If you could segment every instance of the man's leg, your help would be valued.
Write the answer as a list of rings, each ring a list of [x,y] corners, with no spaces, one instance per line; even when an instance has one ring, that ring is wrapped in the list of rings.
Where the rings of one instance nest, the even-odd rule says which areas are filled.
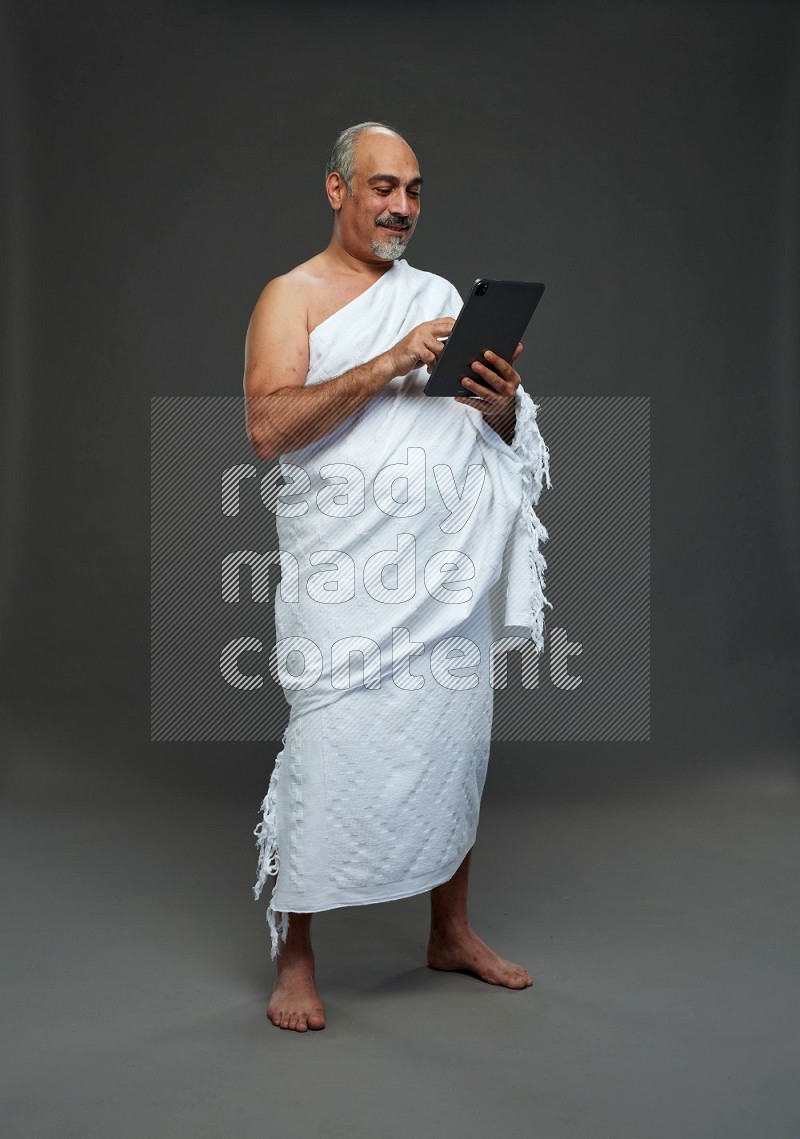
[[[426,960],[430,967],[445,970],[457,970],[471,972],[487,982],[513,988],[526,988],[533,984],[533,979],[523,967],[501,957],[474,933],[469,924],[467,912],[468,879],[471,854],[470,850],[451,879],[430,891],[431,903],[431,927]]]
[[[325,1023],[325,1009],[315,982],[315,965],[310,933],[312,914],[302,913],[290,913],[286,942],[279,942],[279,951],[276,959],[277,975],[268,1006],[267,1015],[275,1026],[301,1031],[324,1028]]]

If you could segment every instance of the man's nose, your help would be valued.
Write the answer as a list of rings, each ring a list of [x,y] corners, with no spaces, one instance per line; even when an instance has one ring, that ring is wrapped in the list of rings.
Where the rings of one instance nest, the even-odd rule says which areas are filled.
[[[411,200],[405,190],[397,188],[390,201],[390,208],[393,214],[405,217],[409,217],[411,213]]]

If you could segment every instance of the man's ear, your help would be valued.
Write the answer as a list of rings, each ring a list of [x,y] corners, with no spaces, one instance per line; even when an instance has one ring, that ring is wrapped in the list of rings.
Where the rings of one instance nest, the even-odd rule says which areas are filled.
[[[346,185],[339,172],[333,171],[326,177],[326,191],[330,205],[334,211],[340,210],[347,191]]]

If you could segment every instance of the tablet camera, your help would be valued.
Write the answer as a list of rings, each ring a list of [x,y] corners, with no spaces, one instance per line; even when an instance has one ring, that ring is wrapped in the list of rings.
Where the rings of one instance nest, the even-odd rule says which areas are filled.
[[[477,285],[475,291],[475,295],[480,296],[484,295],[488,291],[489,283],[484,281]]]

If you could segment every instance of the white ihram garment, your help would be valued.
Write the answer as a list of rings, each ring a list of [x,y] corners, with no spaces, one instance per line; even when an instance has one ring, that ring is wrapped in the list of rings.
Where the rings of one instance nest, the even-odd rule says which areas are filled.
[[[535,404],[521,386],[517,390],[515,435],[509,447],[474,407],[422,394],[429,374],[422,368],[391,381],[373,400],[322,438],[279,459],[286,486],[277,487],[277,508],[293,511],[277,518],[283,580],[275,595],[276,654],[290,715],[255,832],[259,849],[257,899],[270,875],[278,874],[267,911],[273,959],[288,931],[288,912],[316,912],[343,906],[387,901],[427,891],[451,878],[475,840],[489,751],[493,704],[489,668],[492,627],[489,591],[505,577],[504,619],[507,626],[525,626],[542,652],[545,561],[538,545],[548,534],[533,510],[548,474],[548,451],[537,426]],[[421,322],[458,314],[463,301],[449,281],[398,260],[379,280],[312,331],[307,386],[330,380],[388,350]],[[297,559],[300,589],[292,590],[284,551]],[[332,665],[333,642],[352,637],[359,641],[337,646]],[[291,652],[292,637],[303,655]]]

